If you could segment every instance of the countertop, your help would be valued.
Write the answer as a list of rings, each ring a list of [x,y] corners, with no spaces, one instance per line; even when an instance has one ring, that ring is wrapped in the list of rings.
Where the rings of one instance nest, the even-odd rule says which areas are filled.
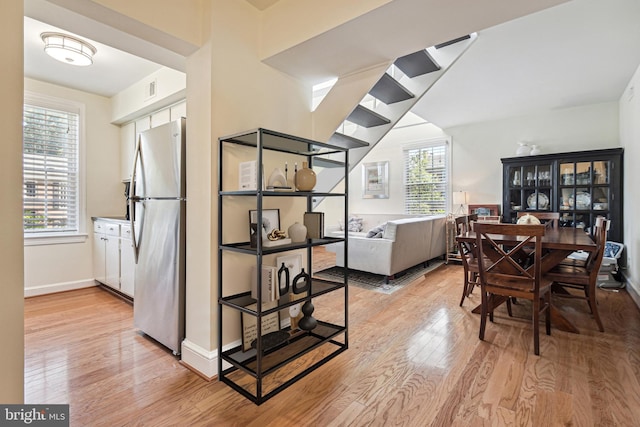
[[[125,223],[127,224],[131,221],[127,220],[124,216],[95,216],[91,218],[93,221],[100,220],[115,222]]]

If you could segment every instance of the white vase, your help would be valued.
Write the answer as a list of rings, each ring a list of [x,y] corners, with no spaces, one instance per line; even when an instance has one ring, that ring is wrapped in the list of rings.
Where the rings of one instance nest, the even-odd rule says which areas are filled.
[[[516,151],[516,155],[519,156],[525,156],[530,154],[530,150],[529,146],[525,143],[523,142],[519,142],[518,144],[519,146],[517,150]]]
[[[531,150],[529,154],[532,155],[536,155],[540,154],[540,150],[537,145],[532,145],[532,146]]]
[[[292,242],[297,243],[306,241],[307,235],[307,229],[305,225],[297,222],[291,225],[288,229],[288,234]]]

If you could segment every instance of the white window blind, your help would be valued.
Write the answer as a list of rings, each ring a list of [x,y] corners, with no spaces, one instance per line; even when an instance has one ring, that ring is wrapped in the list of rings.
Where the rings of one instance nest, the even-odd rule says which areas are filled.
[[[60,232],[78,232],[79,154],[79,113],[42,107],[25,103],[24,107],[23,152],[23,225],[25,234]]]
[[[404,148],[405,180],[405,213],[410,214],[444,214],[447,210],[447,192],[449,175],[448,146],[446,140],[440,143]]]

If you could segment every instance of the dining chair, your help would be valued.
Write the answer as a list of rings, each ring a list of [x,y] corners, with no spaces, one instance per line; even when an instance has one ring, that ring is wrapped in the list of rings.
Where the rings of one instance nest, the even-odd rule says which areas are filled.
[[[578,266],[582,267],[586,267],[586,265],[591,263],[595,253],[590,251],[584,258],[584,253],[575,253],[569,256],[560,262],[561,265]],[[598,236],[604,220],[607,219],[603,216],[599,215],[595,219],[594,223],[590,230],[589,234],[593,241],[597,242]],[[606,226],[608,227],[610,221]]]
[[[559,297],[585,299],[586,300],[592,313],[600,332],[604,332],[604,328],[599,314],[596,297],[597,277],[602,263],[606,241],[607,230],[610,221],[602,217],[596,218],[595,234],[595,241],[597,248],[595,251],[591,252],[584,266],[580,265],[559,264],[546,273],[544,277],[554,282],[554,295]],[[570,293],[567,289],[577,289],[584,292],[584,296]]]
[[[542,238],[545,234],[545,225],[539,225],[497,224],[475,223],[476,241],[479,257],[488,257],[492,261],[490,265],[478,264],[482,298],[480,331],[479,336],[480,340],[484,340],[487,316],[493,321],[494,302],[498,296],[505,298],[507,302],[512,298],[519,298],[532,301],[532,317],[534,341],[534,353],[539,356],[539,321],[541,312],[545,314],[546,333],[550,336],[550,291],[552,282],[541,275],[541,264]],[[505,247],[493,239],[492,235],[518,236],[519,243],[514,246]],[[518,261],[523,248],[528,248],[533,244],[532,264],[524,268]]]
[[[535,217],[539,219],[541,223],[549,227],[556,228],[559,226],[560,212],[538,212],[520,211],[517,215],[517,219],[527,214]]]
[[[476,285],[479,285],[478,278],[478,260],[476,248],[474,244],[463,242],[458,242],[458,249],[464,272],[464,277],[463,290],[460,305],[461,307],[466,297],[470,295]],[[473,224],[479,219],[477,214],[458,216],[455,220],[456,231],[457,235],[464,234],[472,230]]]

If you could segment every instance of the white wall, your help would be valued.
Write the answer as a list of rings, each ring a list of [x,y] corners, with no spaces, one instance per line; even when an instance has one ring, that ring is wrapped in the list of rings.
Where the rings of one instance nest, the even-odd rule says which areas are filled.
[[[209,7],[217,12],[210,15],[209,25],[211,32],[200,51],[190,57],[187,62],[188,75],[187,86],[187,113],[189,117],[187,136],[187,246],[186,339],[183,345],[183,361],[207,376],[215,376],[217,369],[215,360],[217,345],[217,271],[219,267],[217,259],[217,200],[215,196],[217,185],[217,139],[222,136],[261,127],[307,137],[311,135],[310,105],[311,91],[297,81],[259,61],[260,12],[247,2],[230,2],[226,0],[211,0]],[[225,316],[225,344],[240,337],[239,316],[227,310]],[[249,269],[236,265],[226,265],[226,277],[238,276],[238,284],[249,280]],[[247,230],[247,210],[225,223],[225,230]]]
[[[124,188],[120,181],[119,128],[111,123],[111,104],[108,98],[55,85],[24,78],[24,90],[78,102],[85,104],[85,140],[86,216],[82,228],[88,235],[85,243],[72,243],[52,245],[24,246],[24,291],[27,296],[94,285],[92,265],[92,249],[93,229],[91,217],[108,215],[123,216],[125,212]]]
[[[468,202],[472,204],[502,204],[502,165],[500,159],[504,157],[514,157],[519,141],[526,141],[529,145],[536,144],[540,147],[542,154],[619,147],[618,116],[618,104],[613,102],[545,112],[527,116],[455,127],[443,130],[453,139],[453,158],[452,183],[454,191],[464,190],[468,192]]]
[[[636,185],[640,182],[640,168],[636,165],[640,157],[640,92],[640,66],[630,81],[622,95],[619,102],[620,114],[620,135],[621,145],[625,148],[624,159],[624,183],[625,187],[624,210],[625,223],[624,228],[624,239],[627,257],[627,270],[625,274],[636,293],[640,294],[640,227],[637,220],[640,207],[640,201],[637,196],[638,192]]]
[[[0,177],[2,181],[0,188],[0,267],[2,274],[2,282],[0,286],[0,353],[0,401],[4,404],[16,404],[23,403],[24,395],[24,338],[23,253],[20,249],[23,243],[22,220],[22,133],[23,79],[23,0],[4,0],[0,17],[0,47],[3,53],[2,66],[2,78],[0,82],[0,126],[3,131],[0,143]]]
[[[182,72],[164,67],[153,73],[122,91],[111,98],[112,106],[112,116],[110,121],[119,124],[135,119],[171,104],[185,98],[186,89],[186,74]],[[156,95],[152,97],[145,97],[148,87],[151,82],[155,83]]]

